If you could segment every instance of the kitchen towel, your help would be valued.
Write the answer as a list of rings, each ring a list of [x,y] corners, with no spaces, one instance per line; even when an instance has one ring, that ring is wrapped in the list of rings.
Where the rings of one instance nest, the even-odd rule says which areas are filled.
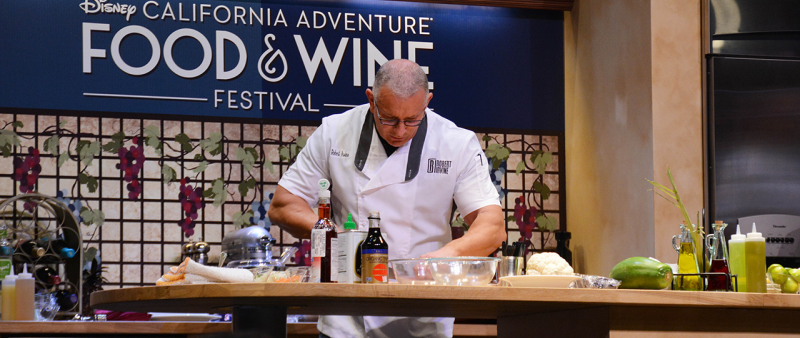
[[[242,283],[253,282],[254,278],[252,272],[244,269],[226,268],[206,266],[198,263],[187,257],[179,266],[173,267],[156,282],[156,285],[173,285],[198,283]]]

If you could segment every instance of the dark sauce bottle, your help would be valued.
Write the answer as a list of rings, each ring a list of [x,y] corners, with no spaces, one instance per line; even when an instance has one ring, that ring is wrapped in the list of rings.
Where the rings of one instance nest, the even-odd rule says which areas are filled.
[[[362,283],[388,283],[388,244],[382,236],[380,228],[380,213],[376,211],[371,211],[369,217],[369,231],[367,236],[361,244],[361,256],[362,270],[361,268]]]

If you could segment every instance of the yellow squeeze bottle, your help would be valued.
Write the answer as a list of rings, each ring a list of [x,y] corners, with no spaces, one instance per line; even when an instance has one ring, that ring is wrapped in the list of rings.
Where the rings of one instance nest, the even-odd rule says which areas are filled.
[[[745,252],[747,283],[747,292],[766,293],[766,266],[765,241],[761,233],[757,232],[755,223],[753,223],[752,232],[748,233],[745,242]]]
[[[737,274],[736,283],[738,292],[747,292],[746,279],[745,241],[746,236],[740,233],[740,228],[737,223],[737,232],[731,236],[729,243],[728,241],[729,249],[729,265],[731,274]]]
[[[0,303],[0,311],[2,314],[2,321],[11,321],[16,320],[16,281],[17,277],[14,273],[13,265],[10,270],[10,274],[6,276],[2,281],[2,295]]]

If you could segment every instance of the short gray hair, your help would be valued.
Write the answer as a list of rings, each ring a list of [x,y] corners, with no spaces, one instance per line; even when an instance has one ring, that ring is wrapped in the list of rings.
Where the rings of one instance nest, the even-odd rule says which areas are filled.
[[[426,97],[429,92],[427,76],[420,66],[412,61],[401,59],[395,59],[387,62],[379,68],[375,76],[375,80],[373,86],[373,94],[376,99],[379,95],[380,89],[387,85],[395,95],[401,98],[409,98],[421,90],[424,90]]]

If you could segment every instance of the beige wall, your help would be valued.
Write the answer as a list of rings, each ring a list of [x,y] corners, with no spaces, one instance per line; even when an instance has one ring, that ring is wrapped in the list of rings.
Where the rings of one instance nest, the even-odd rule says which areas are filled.
[[[669,163],[676,178],[678,187],[686,197],[688,210],[698,210],[702,204],[702,136],[700,26],[700,0],[577,0],[572,11],[565,14],[566,137],[568,226],[571,232],[575,266],[579,272],[606,275],[617,262],[632,256],[652,256],[671,263],[677,258],[669,243],[681,219],[679,211],[661,198],[655,198],[645,178],[667,183],[665,168]]]
[[[703,181],[703,167],[702,66],[700,4],[699,0],[653,0],[651,4],[652,57],[653,137],[653,167],[656,181],[666,185],[669,181],[665,168],[669,165],[685,206],[692,219],[696,219],[696,213],[702,209],[704,200]],[[679,225],[683,219],[680,210],[659,196],[655,198],[655,257],[663,261],[676,262],[677,256],[669,241],[671,237],[679,232]]]

